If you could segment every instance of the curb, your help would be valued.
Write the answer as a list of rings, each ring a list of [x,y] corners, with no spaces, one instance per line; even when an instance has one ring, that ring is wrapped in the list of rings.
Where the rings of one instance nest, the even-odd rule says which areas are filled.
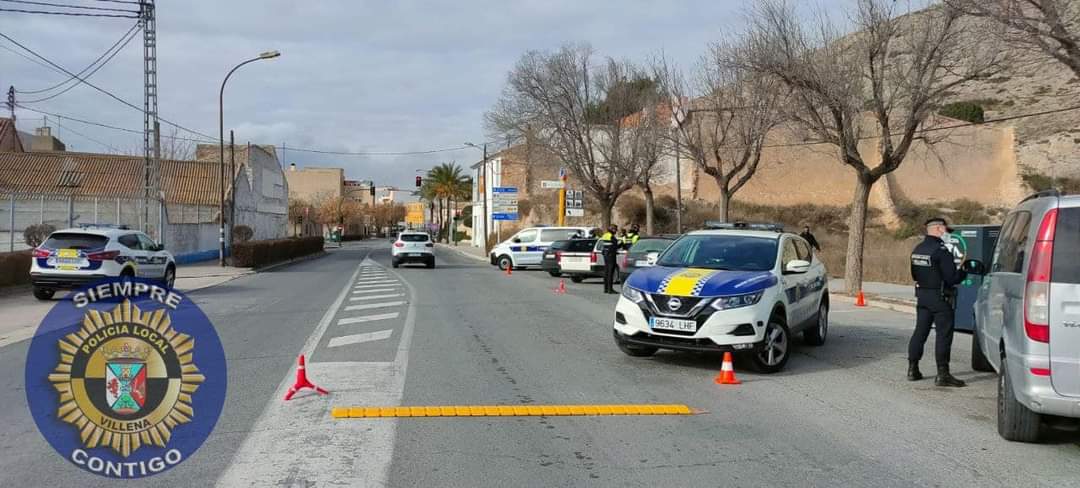
[[[455,252],[463,256],[484,262],[488,262],[488,259],[484,257],[475,255],[458,249],[457,246],[449,246],[445,244],[441,243],[436,243],[436,246],[442,249],[450,250]]]
[[[868,307],[890,310],[891,311],[913,315],[916,315],[916,307],[912,305],[897,304],[882,300],[880,297],[870,295],[866,297]],[[856,302],[855,298],[839,294],[831,294],[830,299],[840,302],[852,305]]]
[[[323,251],[292,259],[275,263],[259,268],[252,268],[250,272],[245,274],[259,273],[268,271],[288,265],[302,262],[326,256],[329,253],[324,249]],[[243,274],[238,276],[243,276]]]

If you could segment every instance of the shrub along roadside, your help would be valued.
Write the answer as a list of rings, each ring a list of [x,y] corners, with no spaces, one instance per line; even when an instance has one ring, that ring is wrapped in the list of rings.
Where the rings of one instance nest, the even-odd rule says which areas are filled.
[[[238,267],[260,267],[320,252],[323,250],[324,239],[320,236],[306,237],[268,240],[252,241],[234,244],[232,251],[232,265]]]
[[[0,253],[0,287],[7,286],[27,284],[31,281],[29,274],[32,256],[32,251],[21,251]]]

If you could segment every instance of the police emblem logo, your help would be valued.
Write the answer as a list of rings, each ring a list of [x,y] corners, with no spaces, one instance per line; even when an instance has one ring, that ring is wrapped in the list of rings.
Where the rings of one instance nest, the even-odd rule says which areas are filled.
[[[27,398],[34,421],[48,442],[70,462],[92,473],[113,478],[136,478],[158,474],[179,464],[193,454],[213,430],[224,404],[226,378],[224,351],[211,323],[197,306],[179,292],[144,281],[113,280],[82,289],[56,304],[39,327],[28,352],[26,372]]]
[[[108,446],[125,458],[145,444],[164,447],[173,427],[190,421],[196,414],[191,406],[191,396],[205,379],[193,362],[190,352],[195,346],[192,337],[172,330],[170,316],[162,308],[154,313],[144,312],[127,299],[105,314],[94,309],[87,312],[80,330],[60,340],[61,360],[49,378],[60,395],[58,418],[77,427],[84,447]]]

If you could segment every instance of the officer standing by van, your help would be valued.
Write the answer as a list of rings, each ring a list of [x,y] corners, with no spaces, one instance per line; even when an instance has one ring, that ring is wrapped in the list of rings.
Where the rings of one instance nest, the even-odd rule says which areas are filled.
[[[616,269],[617,269],[616,263],[618,250],[620,246],[620,241],[617,236],[618,229],[616,225],[611,225],[606,233],[603,234],[600,239],[603,242],[602,253],[604,260],[604,294],[614,294],[613,283]]]
[[[966,273],[956,267],[953,254],[947,249],[942,237],[951,230],[944,218],[936,217],[925,222],[926,234],[924,240],[915,247],[911,255],[911,274],[916,283],[917,312],[916,327],[909,343],[909,365],[907,377],[909,381],[919,381],[924,377],[919,369],[919,363],[932,325],[936,326],[935,356],[937,367],[936,386],[951,387],[965,387],[965,383],[951,375],[949,366],[956,304],[956,286],[966,278]]]

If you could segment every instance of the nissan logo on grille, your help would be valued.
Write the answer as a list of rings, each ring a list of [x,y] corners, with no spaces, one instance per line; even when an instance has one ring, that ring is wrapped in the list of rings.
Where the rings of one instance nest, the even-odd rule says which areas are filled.
[[[679,298],[673,297],[668,300],[667,306],[670,311],[676,311],[680,310],[683,304]]]

